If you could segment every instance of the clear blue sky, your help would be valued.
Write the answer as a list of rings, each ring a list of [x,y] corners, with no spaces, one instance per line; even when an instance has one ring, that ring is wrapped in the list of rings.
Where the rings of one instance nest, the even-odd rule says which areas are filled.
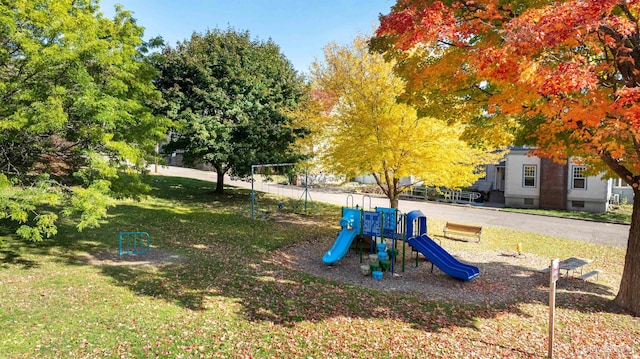
[[[203,32],[209,29],[226,29],[230,27],[240,31],[248,30],[253,39],[264,40],[272,39],[300,73],[307,73],[309,67],[316,58],[322,60],[324,46],[329,43],[349,44],[358,33],[370,35],[379,24],[377,15],[389,13],[396,0],[100,0],[102,11],[105,16],[112,17],[114,10],[114,4],[122,4],[126,10],[132,11],[139,25],[145,27],[145,39],[161,35],[169,46],[189,38],[194,31]]]

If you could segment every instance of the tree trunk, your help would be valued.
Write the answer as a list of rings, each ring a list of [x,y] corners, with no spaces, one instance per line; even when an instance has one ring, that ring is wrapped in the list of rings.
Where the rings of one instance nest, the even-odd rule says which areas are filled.
[[[632,216],[625,259],[624,268],[618,294],[614,300],[615,304],[629,311],[636,316],[640,316],[640,190],[634,187],[634,198]]]
[[[396,196],[396,198],[390,198],[390,208],[395,208],[397,209],[399,204],[399,200]]]
[[[215,192],[217,194],[223,194],[224,192],[224,177],[225,173],[223,171],[219,170],[216,171],[217,175],[216,189]]]
[[[394,208],[397,209],[399,204],[399,198],[398,179],[392,176],[387,176],[386,178],[388,186],[388,190],[387,194],[389,199],[390,199],[390,208]],[[387,172],[384,173],[388,173],[388,170]]]

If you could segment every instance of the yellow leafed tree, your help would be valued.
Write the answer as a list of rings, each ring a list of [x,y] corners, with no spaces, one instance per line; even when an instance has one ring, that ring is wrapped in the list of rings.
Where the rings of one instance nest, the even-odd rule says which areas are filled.
[[[352,177],[369,174],[373,175],[379,187],[389,199],[391,208],[397,208],[400,193],[417,183],[435,187],[458,188],[470,185],[483,175],[483,165],[497,161],[500,155],[475,149],[460,139],[464,128],[448,126],[445,121],[431,117],[419,118],[416,109],[397,100],[404,90],[405,82],[393,72],[393,63],[385,61],[382,55],[369,53],[366,39],[359,37],[349,46],[329,45],[325,48],[324,61],[313,63],[312,74],[313,85],[327,97],[333,99],[330,111],[324,111],[306,117],[314,121],[312,128],[317,132],[313,137],[315,155],[327,171]],[[400,179],[410,175],[414,182],[400,183]]]

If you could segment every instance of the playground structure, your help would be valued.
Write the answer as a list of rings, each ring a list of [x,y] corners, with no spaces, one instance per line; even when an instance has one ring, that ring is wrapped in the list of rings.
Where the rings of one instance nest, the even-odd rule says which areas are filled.
[[[268,168],[287,167],[297,166],[295,163],[278,163],[276,164],[257,164],[251,166],[251,176],[250,180],[251,184],[250,205],[250,211],[251,219],[255,219],[255,213],[257,209],[260,212],[258,201],[255,192],[255,178],[254,176],[257,170]],[[304,190],[299,199],[296,208],[302,202],[304,196],[304,208],[305,214],[309,208],[309,204],[313,203],[308,187],[309,179],[308,167],[305,171]],[[278,207],[279,209],[283,209],[283,204],[279,202]]]
[[[385,208],[377,207],[372,210],[364,210],[364,201],[367,196],[363,196],[363,208],[354,207],[348,208],[350,198],[353,206],[353,198],[350,194],[347,198],[347,207],[342,207],[342,217],[340,221],[341,229],[333,246],[323,257],[323,263],[331,265],[345,256],[356,237],[363,241],[364,235],[371,238],[369,248],[370,253],[374,253],[374,249],[382,250],[376,246],[379,240],[382,244],[387,239],[391,239],[390,253],[391,269],[392,276],[395,272],[395,256],[399,255],[398,241],[402,241],[402,272],[405,268],[405,250],[407,244],[414,250],[423,255],[434,265],[451,277],[465,281],[469,281],[480,274],[479,269],[474,266],[460,262],[432,239],[427,235],[427,218],[421,211],[415,210],[403,215],[394,208]],[[360,247],[360,261],[362,264],[362,242]],[[418,263],[416,252],[416,266]]]
[[[120,256],[125,255],[134,255],[145,254],[150,251],[150,235],[146,232],[119,232],[119,246],[118,253]]]

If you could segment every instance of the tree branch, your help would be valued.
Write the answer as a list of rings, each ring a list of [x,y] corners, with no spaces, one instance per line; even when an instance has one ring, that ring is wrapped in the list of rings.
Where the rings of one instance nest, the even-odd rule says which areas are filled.
[[[599,155],[602,161],[615,173],[626,182],[633,187],[637,189],[638,188],[639,178],[633,174],[633,173],[614,158],[612,157],[610,152],[606,150],[602,150]]]

